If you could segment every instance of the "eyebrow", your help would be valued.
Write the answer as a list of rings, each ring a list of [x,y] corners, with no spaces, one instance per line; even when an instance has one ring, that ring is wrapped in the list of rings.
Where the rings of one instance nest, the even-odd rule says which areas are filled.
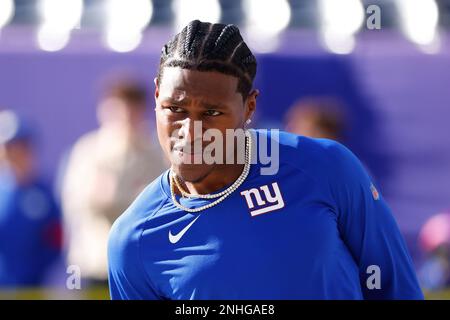
[[[164,96],[166,97],[162,97],[162,101],[172,103],[180,106],[184,106],[188,104],[189,104],[190,100],[188,97],[184,97],[184,98],[180,100],[176,99],[172,96]],[[227,109],[227,106],[221,103],[213,103],[205,101],[203,101],[199,104],[205,109],[213,109],[222,110]]]
[[[185,97],[181,99],[177,99],[172,96],[164,96],[160,99],[164,102],[169,102],[174,104],[183,105],[187,104],[190,101],[189,98]]]
[[[202,100],[201,105],[206,109],[216,109],[220,110],[227,109],[226,105],[225,105],[221,103],[215,104],[216,103],[211,103],[203,101]]]

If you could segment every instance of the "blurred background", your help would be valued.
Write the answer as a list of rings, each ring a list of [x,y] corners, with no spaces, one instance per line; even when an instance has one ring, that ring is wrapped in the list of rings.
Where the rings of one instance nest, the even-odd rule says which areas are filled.
[[[162,45],[192,19],[237,24],[257,57],[258,69],[255,87],[260,89],[257,114],[252,125],[261,128],[278,128],[314,137],[329,137],[340,141],[352,149],[364,163],[392,208],[410,250],[422,285],[428,298],[449,299],[450,275],[450,0],[133,0],[0,0],[0,299],[107,299],[106,270],[106,238],[111,225],[143,187],[167,167],[158,146],[153,117],[153,79],[156,74]]]

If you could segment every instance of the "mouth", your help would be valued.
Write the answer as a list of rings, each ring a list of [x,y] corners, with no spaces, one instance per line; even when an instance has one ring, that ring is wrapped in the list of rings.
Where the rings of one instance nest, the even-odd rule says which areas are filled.
[[[172,153],[174,162],[179,165],[183,164],[184,165],[203,164],[203,147],[199,146],[193,147],[195,146],[184,144],[175,144],[172,148]]]
[[[172,152],[182,153],[186,155],[201,155],[203,152],[203,150],[206,146],[200,141],[201,142],[198,141],[190,144],[180,143],[175,143],[172,148]]]
[[[194,156],[196,155],[200,155],[202,154],[201,150],[194,150],[194,148],[188,147],[173,147],[172,150],[172,152],[186,155],[190,155]]]

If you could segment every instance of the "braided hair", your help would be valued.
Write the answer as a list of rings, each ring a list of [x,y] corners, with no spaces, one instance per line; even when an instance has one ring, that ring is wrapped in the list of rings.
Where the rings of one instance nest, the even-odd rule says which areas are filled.
[[[163,74],[164,67],[180,67],[184,69],[202,71],[215,71],[237,77],[239,81],[237,91],[240,92],[245,100],[250,92],[256,73],[256,59],[244,41],[239,30],[235,25],[229,24],[214,24],[193,20],[183,30],[172,38],[168,43],[163,46],[161,56],[157,79],[159,84]]]

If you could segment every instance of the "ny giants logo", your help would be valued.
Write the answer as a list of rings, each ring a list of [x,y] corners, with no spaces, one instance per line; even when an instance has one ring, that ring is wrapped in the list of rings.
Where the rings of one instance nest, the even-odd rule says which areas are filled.
[[[276,181],[270,185],[263,185],[258,188],[254,188],[247,190],[241,192],[240,194],[245,198],[247,205],[250,210],[250,213],[252,217],[280,209],[284,207],[284,201],[279,188],[279,187]],[[256,208],[255,206],[254,199],[256,200]]]

